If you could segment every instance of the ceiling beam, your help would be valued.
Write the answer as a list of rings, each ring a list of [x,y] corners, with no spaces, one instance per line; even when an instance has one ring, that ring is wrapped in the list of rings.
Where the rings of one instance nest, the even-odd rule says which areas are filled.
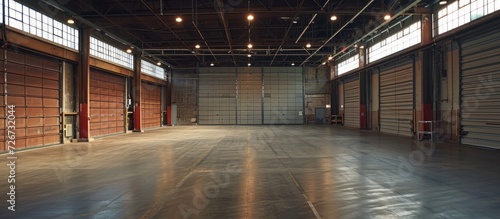
[[[217,0],[217,7],[219,14],[221,20],[223,25],[228,43],[230,53],[233,54],[233,61],[236,67],[236,61],[234,58],[233,49],[231,41],[231,36],[229,30],[229,29],[226,18],[225,17],[224,5],[222,1],[223,0]]]

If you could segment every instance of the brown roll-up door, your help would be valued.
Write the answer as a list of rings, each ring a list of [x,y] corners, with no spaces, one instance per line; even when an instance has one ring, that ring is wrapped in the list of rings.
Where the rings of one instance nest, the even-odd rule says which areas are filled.
[[[0,78],[1,87],[0,114],[1,118],[0,131],[2,134],[0,135],[1,149],[7,150],[5,143],[7,118],[6,117],[7,113],[4,98],[6,98],[7,105],[15,105],[15,124],[11,123],[15,128],[15,148],[22,148],[36,146],[47,145],[60,143],[61,139],[60,134],[59,89],[60,71],[59,62],[53,59],[25,54],[20,52],[7,51],[7,62],[3,58],[4,51],[0,50],[2,58],[0,68],[2,72]]]
[[[95,137],[125,132],[124,110],[125,102],[125,79],[122,77],[96,69],[91,69],[90,80],[90,126],[91,136]]]
[[[150,84],[142,81],[141,104],[141,110],[142,122],[143,128],[148,128],[159,127],[161,124],[161,95],[162,87],[157,85]]]

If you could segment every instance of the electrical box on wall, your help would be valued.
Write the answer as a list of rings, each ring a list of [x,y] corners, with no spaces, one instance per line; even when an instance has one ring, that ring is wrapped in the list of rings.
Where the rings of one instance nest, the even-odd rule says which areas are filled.
[[[65,127],[65,137],[73,137],[73,131],[72,124],[66,124]]]

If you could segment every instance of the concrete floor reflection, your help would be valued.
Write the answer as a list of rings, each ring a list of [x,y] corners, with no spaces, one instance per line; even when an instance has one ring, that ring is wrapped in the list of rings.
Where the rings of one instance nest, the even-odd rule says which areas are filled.
[[[104,138],[91,143],[78,143],[18,152],[16,191],[16,212],[7,211],[8,202],[1,202],[0,218],[260,218],[494,218],[500,215],[500,172],[497,167],[500,162],[500,151],[455,144],[430,144],[366,131],[352,130],[331,126],[178,126]],[[0,172],[0,187],[7,192],[8,169],[2,168]],[[0,159],[6,161],[5,153]]]

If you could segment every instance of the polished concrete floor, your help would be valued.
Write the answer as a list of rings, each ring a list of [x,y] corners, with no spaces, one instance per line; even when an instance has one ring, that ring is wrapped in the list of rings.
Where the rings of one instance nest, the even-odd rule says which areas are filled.
[[[0,218],[239,218],[474,218],[498,218],[500,214],[500,151],[448,144],[434,144],[379,134],[367,131],[350,130],[329,126],[177,126],[98,139],[90,143],[76,143],[20,152],[16,161],[16,212],[7,211],[8,174],[6,154],[0,155],[2,166],[0,174],[0,196],[5,199],[1,201]]]

